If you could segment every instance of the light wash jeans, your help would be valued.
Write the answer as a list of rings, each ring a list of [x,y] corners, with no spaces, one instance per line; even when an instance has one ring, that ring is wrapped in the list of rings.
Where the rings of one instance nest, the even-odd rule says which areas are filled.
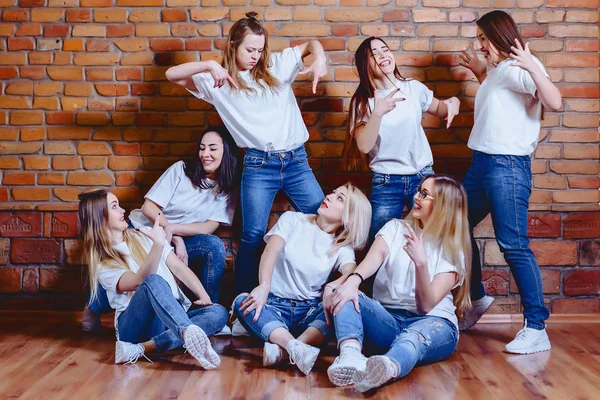
[[[242,229],[240,246],[236,256],[235,267],[236,295],[250,291],[257,286],[258,278],[258,265],[268,221],[275,196],[281,189],[296,211],[304,213],[315,213],[324,199],[324,195],[308,163],[307,155],[303,145],[293,150],[282,152],[266,152],[253,149],[247,149],[244,159],[244,170],[242,176],[241,187]]]
[[[457,346],[459,333],[455,325],[445,318],[417,314],[407,310],[385,308],[378,302],[359,292],[360,313],[357,313],[353,302],[347,302],[334,319],[334,324],[339,347],[344,340],[353,339],[357,340],[362,344],[366,351],[376,354],[383,354],[395,362],[399,368],[397,379],[404,377],[415,367],[440,361],[450,356]]]
[[[531,194],[531,161],[529,156],[492,155],[475,151],[472,160],[472,164],[463,181],[468,196],[469,222],[472,229],[490,213],[498,245],[515,279],[520,295],[528,328],[544,329],[545,325],[544,321],[549,317],[549,311],[544,302],[541,273],[534,255],[530,248],[527,233],[529,198]],[[482,283],[481,262],[477,246],[471,230],[471,237],[473,248],[473,255],[471,281],[471,299],[476,300],[481,298],[486,294]]]
[[[326,338],[330,332],[326,322],[320,299],[304,300],[295,300],[285,299],[269,294],[266,305],[262,310],[258,320],[254,323],[255,310],[251,311],[246,317],[241,317],[244,311],[240,310],[241,304],[247,297],[247,295],[241,295],[236,298],[233,308],[239,320],[246,329],[254,335],[265,341],[269,341],[270,334],[277,328],[284,328],[289,331],[294,337],[298,337],[302,333],[309,327],[313,327],[319,330]]]
[[[127,308],[118,318],[118,334],[119,340],[134,343],[139,343],[153,339],[157,347],[157,352],[161,353],[183,346],[182,334],[187,327],[193,324],[199,326],[209,337],[222,330],[228,320],[228,314],[225,308],[216,304],[192,310],[187,312],[175,298],[168,283],[159,274],[150,274],[135,291]]]

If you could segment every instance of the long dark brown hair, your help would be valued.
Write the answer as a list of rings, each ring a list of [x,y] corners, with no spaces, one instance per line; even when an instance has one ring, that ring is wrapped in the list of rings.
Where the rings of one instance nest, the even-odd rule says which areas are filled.
[[[346,134],[344,150],[344,162],[346,170],[364,170],[368,169],[367,156],[359,151],[354,135],[357,128],[366,124],[366,121],[371,112],[369,105],[368,100],[373,97],[375,92],[374,81],[370,68],[370,59],[373,55],[371,48],[371,42],[377,40],[382,41],[386,47],[387,43],[382,39],[377,37],[371,36],[362,42],[355,52],[354,63],[358,73],[359,80],[359,84],[354,94],[351,99],[349,107],[349,115]],[[394,71],[394,76],[400,80],[404,80],[397,66]]]
[[[519,33],[518,27],[512,17],[506,12],[499,10],[494,10],[484,15],[476,21],[477,26],[482,30],[488,39],[498,50],[503,52],[508,55],[512,53],[511,46],[517,47],[515,39],[517,39],[524,48],[525,45]]]
[[[273,91],[280,87],[280,82],[268,70],[270,57],[270,53],[268,47],[268,32],[257,19],[258,14],[255,11],[246,13],[247,18],[243,18],[235,22],[231,28],[228,35],[226,48],[224,52],[222,65],[235,80],[241,90],[250,92],[253,91],[238,74],[238,67],[236,61],[236,52],[246,35],[251,34],[264,36],[265,42],[263,51],[257,63],[250,72],[253,79],[260,87],[269,89]]]
[[[202,132],[198,140],[195,156],[185,163],[184,171],[186,175],[197,188],[204,189],[213,189],[218,193],[223,193],[228,195],[239,186],[241,171],[240,153],[238,148],[226,127],[222,126],[211,126]],[[218,169],[216,179],[216,185],[209,181],[199,156],[202,138],[209,132],[215,132],[220,136],[223,142],[223,155],[221,163]]]

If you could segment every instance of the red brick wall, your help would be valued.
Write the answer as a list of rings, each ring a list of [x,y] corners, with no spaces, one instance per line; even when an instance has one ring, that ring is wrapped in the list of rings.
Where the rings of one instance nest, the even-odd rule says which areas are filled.
[[[530,236],[544,276],[544,290],[554,312],[600,312],[600,244],[598,118],[598,0],[233,0],[0,0],[0,179],[0,308],[80,308],[83,298],[80,242],[77,238],[76,196],[85,186],[110,186],[128,207],[139,205],[146,190],[169,164],[191,153],[202,127],[220,121],[213,109],[165,80],[164,73],[168,66],[188,61],[218,58],[230,25],[250,9],[258,12],[272,35],[271,46],[275,51],[317,36],[327,50],[331,71],[314,96],[305,82],[296,83],[295,90],[311,135],[308,147],[316,175],[326,189],[351,179],[368,190],[369,175],[345,174],[339,168],[346,117],[345,110],[357,80],[351,65],[353,52],[366,35],[384,36],[395,52],[403,73],[427,83],[439,97],[460,96],[463,110],[448,132],[437,118],[426,115],[423,122],[433,149],[436,171],[462,176],[470,164],[470,153],[465,144],[471,128],[474,96],[478,85],[470,73],[457,66],[458,52],[474,39],[476,17],[496,7],[511,12],[536,55],[542,60],[565,98],[565,113],[547,113],[533,164],[534,188],[531,199]],[[499,312],[519,312],[516,289],[487,222],[477,229],[487,270],[484,275],[489,292],[502,297],[495,309]],[[221,232],[233,253],[238,229]]]

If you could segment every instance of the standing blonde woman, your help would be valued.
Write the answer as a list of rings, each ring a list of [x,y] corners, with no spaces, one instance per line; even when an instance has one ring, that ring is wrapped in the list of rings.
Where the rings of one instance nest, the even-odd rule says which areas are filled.
[[[133,363],[150,352],[161,353],[184,346],[204,369],[215,369],[220,363],[220,358],[212,348],[208,337],[220,331],[227,321],[227,312],[222,306],[213,304],[198,278],[175,254],[172,247],[167,243],[165,231],[160,225],[159,213],[152,228],[142,228],[138,231],[129,228],[123,211],[116,196],[103,188],[80,194],[79,214],[90,280],[91,302],[97,295],[97,288],[100,283],[106,292],[110,306],[115,309],[115,325],[117,336],[115,363]],[[175,281],[175,277],[187,286],[199,298],[193,303],[201,307],[188,312],[191,302],[183,293]]]
[[[325,311],[333,313],[340,355],[328,369],[328,375],[332,383],[338,386],[354,385],[362,392],[381,386],[387,382],[405,377],[414,367],[440,361],[450,356],[457,346],[459,334],[457,317],[469,308],[470,248],[466,193],[460,183],[445,175],[429,175],[421,183],[414,198],[415,203],[406,220],[392,219],[378,233],[366,257],[352,274],[327,285],[324,297]],[[358,292],[360,282],[376,273],[372,299]],[[376,355],[367,359],[362,355],[363,343]]]
[[[309,165],[304,145],[309,136],[291,85],[299,74],[313,73],[313,93],[317,83],[327,72],[325,55],[322,47],[318,41],[312,41],[275,53],[269,53],[268,32],[257,19],[257,14],[253,12],[233,24],[229,32],[222,65],[213,61],[185,63],[167,70],[166,75],[169,80],[187,89],[195,96],[212,104],[231,133],[240,148],[246,148],[241,186],[242,232],[240,245],[235,264],[236,293],[249,292],[256,285],[258,274],[258,262],[271,208],[277,192],[282,191],[297,212],[314,214],[325,197]],[[314,56],[313,64],[305,70],[302,59],[310,55]],[[233,333],[240,332],[239,325],[234,324]]]

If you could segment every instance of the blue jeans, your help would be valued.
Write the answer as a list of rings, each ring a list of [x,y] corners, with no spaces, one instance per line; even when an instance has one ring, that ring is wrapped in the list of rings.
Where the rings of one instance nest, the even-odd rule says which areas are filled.
[[[521,298],[528,327],[536,329],[544,329],[545,325],[544,321],[549,317],[549,311],[544,302],[541,273],[533,253],[529,247],[527,232],[529,198],[531,194],[531,159],[527,156],[491,155],[476,151],[473,153],[472,164],[463,181],[468,196],[469,222],[472,229],[490,213],[498,245],[515,279]],[[486,294],[482,283],[481,264],[478,249],[471,229],[471,238],[473,246],[473,255],[471,281],[471,299],[476,300],[481,298]]]
[[[296,211],[304,213],[315,213],[324,199],[324,195],[309,165],[305,148],[301,146],[291,151],[283,152],[265,152],[253,149],[247,149],[244,159],[244,170],[242,176],[241,187],[242,231],[240,245],[235,262],[236,295],[245,292],[249,292],[256,286],[258,279],[258,264],[269,217],[274,199],[278,191],[282,190]]]
[[[414,204],[414,196],[424,177],[435,172],[429,165],[416,174],[412,175],[393,175],[377,173],[373,173],[372,180],[372,189],[370,197],[370,201],[372,206],[372,218],[369,236],[372,242],[379,230],[389,221],[394,218],[402,218],[405,205],[410,211]]]
[[[241,317],[244,311],[240,310],[241,305],[248,295],[242,295],[237,297],[234,302],[233,309],[241,323],[249,332],[265,341],[269,341],[270,334],[277,328],[283,328],[289,331],[294,337],[298,337],[302,333],[309,327],[313,327],[319,330],[324,336],[328,336],[329,331],[322,308],[321,299],[303,300],[293,300],[280,298],[269,293],[266,305],[262,310],[258,320],[254,323],[255,310],[251,311],[246,317]]]
[[[228,319],[228,314],[225,308],[217,304],[186,312],[173,295],[169,285],[159,274],[150,274],[135,291],[127,308],[118,318],[118,334],[119,340],[134,343],[139,343],[153,339],[157,347],[157,352],[161,353],[183,346],[182,336],[184,329],[193,324],[198,326],[209,336],[221,331]]]
[[[220,289],[224,273],[226,260],[225,261],[226,253],[223,242],[218,237],[213,235],[203,234],[191,237],[184,238],[184,240],[188,254],[188,263],[190,268],[197,276],[210,297],[212,302],[218,302],[219,298]],[[109,303],[105,289],[99,284],[97,290],[97,296],[92,302],[88,297],[88,308],[92,311],[99,314],[109,313],[113,311]]]
[[[335,329],[339,347],[343,340],[353,339],[357,340],[369,351],[379,354],[383,353],[397,364],[399,368],[397,379],[405,376],[415,367],[440,361],[450,356],[454,351],[458,342],[458,331],[455,325],[445,318],[423,315],[401,309],[386,309],[378,302],[359,292],[360,313],[357,313],[352,302],[348,301],[334,318]]]

